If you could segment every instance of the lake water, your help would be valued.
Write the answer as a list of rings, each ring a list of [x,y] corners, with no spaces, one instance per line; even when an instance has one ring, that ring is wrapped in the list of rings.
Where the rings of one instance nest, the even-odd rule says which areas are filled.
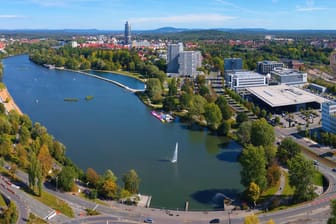
[[[84,170],[91,167],[101,174],[107,169],[111,169],[119,178],[130,169],[135,169],[141,178],[140,193],[152,196],[151,207],[177,209],[184,208],[185,201],[189,201],[189,209],[198,210],[212,209],[222,203],[221,193],[233,197],[243,190],[240,180],[241,165],[236,160],[242,148],[236,143],[232,141],[227,144],[226,139],[211,135],[207,131],[196,127],[190,128],[188,124],[181,123],[177,120],[170,124],[164,124],[150,114],[150,110],[132,93],[105,81],[79,74],[74,72],[50,70],[30,62],[27,55],[21,55],[4,59],[4,76],[3,80],[12,96],[23,112],[29,115],[34,122],[39,122],[46,127],[53,136],[67,146],[67,156]],[[134,88],[143,88],[143,84],[132,78],[109,74],[108,78],[115,79]],[[178,140],[179,146],[178,162],[174,164],[168,161],[173,157],[175,145]],[[79,102],[65,102],[63,98],[78,98]],[[89,101],[84,100],[87,95],[93,95],[93,99]]]

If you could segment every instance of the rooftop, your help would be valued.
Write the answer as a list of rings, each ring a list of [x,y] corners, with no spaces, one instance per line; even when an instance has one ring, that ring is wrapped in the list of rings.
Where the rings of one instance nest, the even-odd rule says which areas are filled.
[[[294,69],[282,68],[277,68],[272,71],[272,72],[277,74],[281,76],[285,76],[300,75],[305,73]]]
[[[229,70],[228,69],[227,74],[232,75],[238,78],[264,78],[265,76],[260,74],[253,71],[241,70]]]
[[[328,100],[319,96],[313,94],[293,86],[283,85],[277,85],[275,86],[266,86],[256,87],[246,88],[249,92],[272,107],[276,107],[293,105],[307,103],[316,102],[320,103],[327,102]]]

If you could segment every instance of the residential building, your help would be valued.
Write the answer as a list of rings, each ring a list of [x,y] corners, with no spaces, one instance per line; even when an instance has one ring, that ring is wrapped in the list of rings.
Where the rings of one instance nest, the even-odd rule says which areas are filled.
[[[331,69],[335,75],[336,73],[336,51],[333,51],[330,56],[330,65]]]
[[[125,31],[124,36],[125,40],[124,38],[125,45],[127,45],[131,44],[131,25],[127,22],[129,21],[126,21],[125,26]]]
[[[336,134],[336,101],[330,101],[322,104],[322,129],[327,132],[330,132]]]
[[[183,76],[187,76],[194,77],[198,75],[197,67],[198,68],[202,66],[202,56],[200,51],[184,51],[179,53],[178,60],[179,67],[178,70],[179,75]]]
[[[272,71],[271,72],[271,77],[272,81],[276,81],[278,84],[297,85],[301,85],[307,83],[307,73],[298,71],[298,70],[283,68],[276,68]]]
[[[225,58],[224,61],[224,71],[237,70],[241,70],[243,69],[243,65],[242,60],[241,58]]]
[[[227,87],[236,91],[242,90],[247,88],[249,87],[266,86],[267,84],[266,80],[266,76],[260,74],[252,71],[242,70],[233,70],[229,71],[225,71],[225,80]]]
[[[179,43],[177,44],[168,44],[167,51],[167,73],[178,73],[179,71],[179,62],[178,58],[180,53],[183,52],[183,43]]]
[[[276,68],[283,68],[284,66],[285,65],[281,62],[271,61],[262,61],[257,63],[257,71],[258,73],[266,75],[267,74],[274,70]]]

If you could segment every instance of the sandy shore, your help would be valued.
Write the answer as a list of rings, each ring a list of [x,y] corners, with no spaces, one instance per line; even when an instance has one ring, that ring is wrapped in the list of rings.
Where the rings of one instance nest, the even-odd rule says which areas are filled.
[[[7,89],[8,88],[5,88],[0,90],[0,102],[4,104],[6,111],[8,112],[12,110],[16,110],[21,116],[23,114],[19,107],[16,105],[13,99],[9,93]]]

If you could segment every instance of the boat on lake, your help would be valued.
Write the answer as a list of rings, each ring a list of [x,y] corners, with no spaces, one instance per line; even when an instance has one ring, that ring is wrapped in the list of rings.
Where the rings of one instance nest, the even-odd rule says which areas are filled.
[[[151,114],[158,119],[163,123],[169,123],[173,121],[174,119],[175,118],[171,115],[163,112],[158,112],[153,110],[152,112],[151,110]]]

